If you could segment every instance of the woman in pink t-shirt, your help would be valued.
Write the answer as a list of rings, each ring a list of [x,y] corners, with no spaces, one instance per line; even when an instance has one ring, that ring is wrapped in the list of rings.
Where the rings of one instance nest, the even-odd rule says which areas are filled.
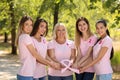
[[[96,80],[112,80],[112,73],[113,73],[111,65],[110,60],[113,56],[114,51],[112,47],[112,39],[110,37],[109,32],[107,26],[107,24],[105,20],[99,20],[96,24],[96,30],[100,37],[96,43],[93,49],[93,61],[86,66],[85,66],[79,70],[83,71],[91,66],[95,65],[94,66],[94,67],[96,75]]]
[[[39,54],[40,55],[44,58],[46,58],[47,48],[47,42],[44,36],[46,36],[48,31],[48,25],[47,21],[41,18],[37,18],[34,24],[33,29],[31,33],[31,35],[34,46]],[[36,67],[34,73],[34,80],[46,80],[47,73],[46,70],[46,65],[45,67],[46,63],[40,63],[36,62]]]
[[[20,60],[21,64],[21,66],[18,72],[17,76],[17,80],[33,80],[33,77],[35,73],[34,74],[36,67],[36,60],[41,63],[48,65],[52,65],[50,66],[54,65],[52,63],[45,59],[40,55],[38,53],[34,47],[34,44],[29,34],[30,34],[33,28],[33,22],[31,18],[32,17],[27,16],[23,16],[21,20],[20,21],[18,29],[18,34],[16,40],[16,44],[18,45],[19,55]]]
[[[66,71],[62,72],[61,71],[64,67],[61,63],[61,61],[68,59],[66,60],[73,60],[74,62],[75,56],[75,49],[73,41],[67,39],[67,31],[64,24],[60,23],[57,23],[54,28],[53,35],[53,40],[51,40],[48,44],[48,55],[51,59],[53,62],[54,60],[54,62],[59,64],[58,67],[54,68],[55,67],[49,67],[48,70],[48,80],[73,80],[73,72],[67,69]]]
[[[75,63],[74,62],[73,67],[79,68],[83,66],[83,65],[87,65],[92,59],[92,50],[94,45],[97,40],[97,37],[91,32],[90,27],[88,20],[84,17],[81,17],[77,19],[76,24],[76,28],[75,39],[75,43],[77,50],[77,57]],[[76,79],[77,80],[93,80],[94,76],[94,71],[93,67],[90,67],[90,68],[86,70],[82,73],[75,73]]]

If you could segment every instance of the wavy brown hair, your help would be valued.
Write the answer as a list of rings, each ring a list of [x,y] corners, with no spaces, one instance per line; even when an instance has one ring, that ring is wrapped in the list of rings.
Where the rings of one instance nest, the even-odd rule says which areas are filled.
[[[75,33],[75,44],[77,48],[78,48],[78,47],[80,44],[80,37],[84,36],[83,35],[81,31],[80,31],[78,27],[78,23],[81,21],[85,21],[87,23],[88,27],[87,33],[89,36],[93,35],[91,31],[89,21],[88,22],[87,18],[83,17],[79,17],[81,18],[78,18],[76,22]]]
[[[23,33],[23,30],[24,24],[27,20],[31,20],[33,22],[32,18],[29,16],[26,15],[22,17],[19,23],[18,29],[17,32],[18,30],[15,42],[16,46],[18,45],[19,36]]]

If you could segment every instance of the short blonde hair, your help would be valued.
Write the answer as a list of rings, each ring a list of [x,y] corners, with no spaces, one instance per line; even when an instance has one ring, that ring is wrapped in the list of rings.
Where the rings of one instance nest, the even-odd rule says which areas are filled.
[[[69,38],[66,36],[68,36],[66,27],[65,26],[63,23],[57,23],[54,28],[53,33],[53,39],[55,40],[57,37],[56,33],[57,29],[59,26],[63,26],[65,29],[66,34],[65,35],[65,39]]]

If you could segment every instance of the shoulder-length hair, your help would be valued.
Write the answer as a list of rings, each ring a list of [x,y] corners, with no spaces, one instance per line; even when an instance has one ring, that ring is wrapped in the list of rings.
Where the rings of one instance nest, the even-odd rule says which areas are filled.
[[[65,39],[69,38],[66,36],[68,36],[66,27],[65,26],[63,23],[57,23],[54,28],[53,33],[53,39],[55,40],[57,37],[56,33],[57,29],[59,26],[63,26],[65,29],[66,34],[65,35]]]

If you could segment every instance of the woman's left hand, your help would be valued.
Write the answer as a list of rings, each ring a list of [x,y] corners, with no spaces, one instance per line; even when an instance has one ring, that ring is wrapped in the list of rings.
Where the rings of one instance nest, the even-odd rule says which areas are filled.
[[[88,68],[86,67],[80,67],[79,69],[80,73],[82,73]]]

